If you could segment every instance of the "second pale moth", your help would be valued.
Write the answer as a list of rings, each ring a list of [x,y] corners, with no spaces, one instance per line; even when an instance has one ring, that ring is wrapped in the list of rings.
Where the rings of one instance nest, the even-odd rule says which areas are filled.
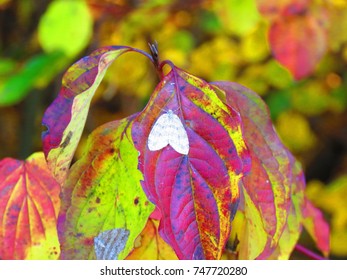
[[[153,126],[148,137],[148,147],[150,151],[156,151],[161,149],[169,145],[177,152],[181,154],[187,155],[189,151],[189,142],[188,138],[187,133],[180,119],[172,110],[168,110],[168,112],[161,115],[157,120]]]

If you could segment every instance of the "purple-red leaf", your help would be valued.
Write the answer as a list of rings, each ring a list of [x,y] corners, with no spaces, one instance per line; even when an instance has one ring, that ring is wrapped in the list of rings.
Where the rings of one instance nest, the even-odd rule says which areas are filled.
[[[163,78],[153,94],[147,106],[134,121],[132,132],[134,143],[140,153],[139,160],[139,168],[144,175],[143,187],[148,197],[157,207],[161,212],[160,233],[164,240],[171,245],[180,259],[219,259],[230,232],[230,223],[237,208],[239,197],[239,182],[243,175],[249,168],[249,159],[248,152],[242,137],[240,116],[236,111],[222,102],[209,84],[173,66],[171,72]],[[148,146],[148,138],[152,130],[156,130],[155,125],[159,118],[161,133],[155,134],[153,139],[160,143],[164,143],[164,147],[151,151]],[[187,135],[189,148],[187,154],[177,149],[176,144],[185,146],[184,131]],[[169,112],[177,117],[163,116]],[[182,128],[176,123],[182,123]]]

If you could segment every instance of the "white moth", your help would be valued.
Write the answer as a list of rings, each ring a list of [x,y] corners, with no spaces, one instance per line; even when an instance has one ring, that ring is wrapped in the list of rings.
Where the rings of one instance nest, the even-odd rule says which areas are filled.
[[[180,119],[172,110],[168,110],[168,112],[161,115],[157,120],[153,126],[148,137],[148,147],[150,151],[156,151],[161,149],[168,145],[169,145],[177,152],[181,154],[187,155],[189,151],[189,142],[188,138],[187,133]]]

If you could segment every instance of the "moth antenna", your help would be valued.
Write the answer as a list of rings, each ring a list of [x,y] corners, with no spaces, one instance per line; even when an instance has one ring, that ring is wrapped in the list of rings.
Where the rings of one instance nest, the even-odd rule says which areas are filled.
[[[158,45],[157,41],[154,41],[154,43],[148,43],[150,49],[151,55],[152,57],[156,68],[158,69],[159,65],[159,56]]]

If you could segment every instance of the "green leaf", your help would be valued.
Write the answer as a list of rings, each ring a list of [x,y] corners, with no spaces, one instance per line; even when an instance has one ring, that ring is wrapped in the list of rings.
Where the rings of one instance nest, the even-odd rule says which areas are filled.
[[[33,57],[25,63],[24,67],[17,73],[11,76],[2,84],[0,82],[0,106],[8,106],[13,105],[23,100],[32,88],[38,88],[46,86],[59,71],[65,66],[67,62],[62,54],[58,52],[47,54],[41,54]]]
[[[256,4],[254,0],[245,0],[241,1],[237,0],[224,0],[220,1],[216,1],[216,7],[223,23],[225,29],[232,33],[240,36],[244,36],[252,31],[256,26],[260,20],[260,16],[257,9]]]
[[[139,182],[143,178],[141,172],[137,169],[138,159],[138,153],[133,144],[130,131],[132,117],[108,123],[96,129],[89,137],[85,155],[73,165],[66,183],[63,189],[63,199],[62,210],[60,214],[61,223],[59,227],[63,259],[95,259],[94,240],[100,233],[114,229],[120,229],[124,232],[129,232],[123,250],[115,255],[120,259],[125,258],[134,247],[134,240],[142,231],[150,214],[154,210],[154,206],[148,201]]]
[[[217,14],[211,11],[207,10],[203,10],[199,18],[199,23],[201,27],[205,32],[210,33],[217,33],[224,29],[220,20],[220,17],[217,16]]]
[[[15,70],[16,62],[13,60],[5,58],[0,58],[0,83],[3,78],[3,76],[8,74]]]
[[[49,6],[47,10],[40,20],[38,33],[41,46],[46,52],[61,51],[66,55],[72,57],[76,55],[87,46],[92,34],[92,26],[93,24],[92,17],[84,0],[65,1],[55,0]]]
[[[288,90],[282,90],[280,91],[274,91],[271,95],[270,94],[266,100],[267,105],[268,104],[272,120],[274,120],[278,118],[281,113],[286,111],[290,109],[292,105],[291,102],[291,92]]]

